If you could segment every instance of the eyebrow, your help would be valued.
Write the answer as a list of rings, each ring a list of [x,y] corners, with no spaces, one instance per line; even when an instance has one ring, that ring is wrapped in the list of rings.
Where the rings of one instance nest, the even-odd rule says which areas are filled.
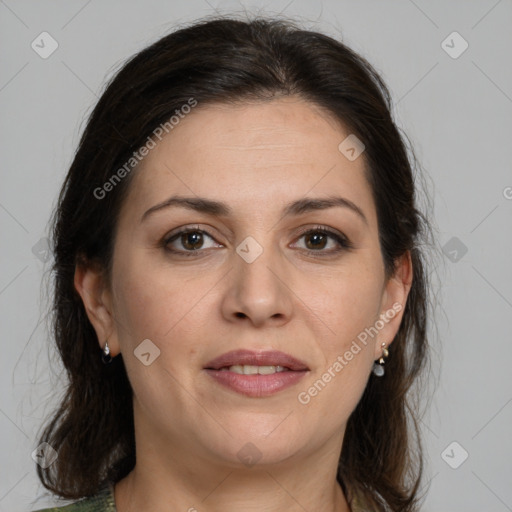
[[[163,209],[174,207],[179,207],[214,216],[221,217],[228,217],[233,215],[233,209],[224,203],[200,197],[194,197],[172,196],[164,201],[155,205],[147,210],[141,217],[141,223],[152,214]],[[336,196],[331,196],[326,198],[303,198],[290,203],[284,208],[282,218],[286,217],[295,216],[314,211],[327,209],[335,207],[341,207],[346,208],[355,213],[368,225],[368,221],[362,210],[354,203],[348,199]]]

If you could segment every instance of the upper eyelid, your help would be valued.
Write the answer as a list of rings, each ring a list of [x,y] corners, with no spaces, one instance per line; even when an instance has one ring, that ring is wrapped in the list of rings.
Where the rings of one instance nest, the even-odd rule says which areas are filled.
[[[190,227],[177,228],[178,230],[179,231],[174,231],[174,230],[168,234],[167,233],[164,237],[164,241],[168,241],[173,238],[184,233],[191,232],[199,232],[204,233],[208,236],[212,238],[216,237],[207,230],[203,228],[192,226]]]

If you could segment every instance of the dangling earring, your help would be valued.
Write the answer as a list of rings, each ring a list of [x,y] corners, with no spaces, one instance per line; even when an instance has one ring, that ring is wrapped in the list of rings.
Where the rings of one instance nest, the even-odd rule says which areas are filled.
[[[105,343],[105,348],[104,346],[102,356],[102,360],[104,364],[108,364],[111,363],[112,359],[111,355],[110,354],[110,350],[108,346],[108,339]]]
[[[387,348],[385,343],[382,343],[382,354],[378,362],[379,363],[375,362],[373,368],[373,372],[376,376],[381,377],[385,374],[384,363],[385,365],[385,358],[389,357],[389,352]]]

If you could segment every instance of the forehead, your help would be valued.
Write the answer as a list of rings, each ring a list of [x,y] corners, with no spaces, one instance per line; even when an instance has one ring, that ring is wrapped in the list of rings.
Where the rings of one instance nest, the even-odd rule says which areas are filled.
[[[241,103],[235,105],[218,104],[198,105],[176,125],[146,156],[134,173],[127,200],[133,213],[149,208],[172,194],[196,195],[226,202],[241,210],[258,205],[280,204],[309,195],[317,197],[338,192],[361,206],[370,218],[375,216],[371,190],[364,173],[365,163],[363,156],[351,161],[340,151],[339,146],[350,134],[344,126],[323,109],[298,97],[287,97],[267,101]]]

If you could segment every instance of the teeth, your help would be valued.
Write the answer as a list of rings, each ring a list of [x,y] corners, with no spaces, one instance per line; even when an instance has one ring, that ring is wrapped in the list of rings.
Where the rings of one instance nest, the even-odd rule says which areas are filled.
[[[248,375],[253,375],[258,374],[258,366],[246,365],[243,366],[239,369],[242,370],[243,374]]]
[[[273,374],[278,372],[289,371],[289,369],[281,366],[266,366],[244,365],[234,365],[227,368],[222,368],[223,371],[231,371],[238,374],[251,375],[257,375],[255,374],[266,375]]]

